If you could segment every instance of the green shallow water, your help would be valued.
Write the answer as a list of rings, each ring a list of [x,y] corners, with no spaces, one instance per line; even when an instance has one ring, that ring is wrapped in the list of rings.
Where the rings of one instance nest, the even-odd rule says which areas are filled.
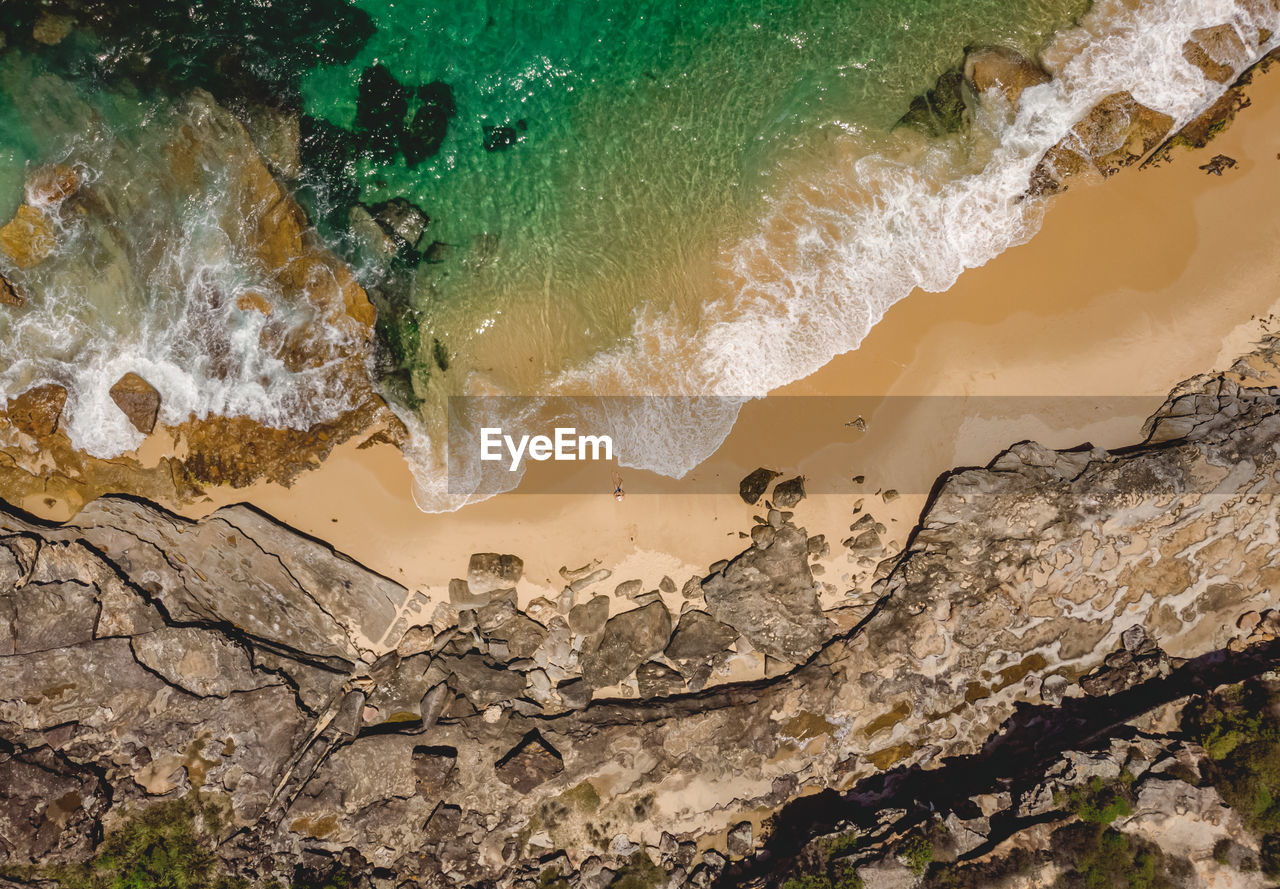
[[[780,186],[781,163],[836,131],[875,137],[888,131],[915,97],[961,58],[966,45],[998,43],[1033,51],[1085,11],[1082,0],[1043,0],[1014,4],[998,0],[860,0],[747,0],[743,2],[496,2],[440,4],[356,0],[378,29],[350,64],[317,67],[301,80],[306,112],[343,127],[353,126],[360,72],[378,62],[409,88],[439,80],[451,85],[457,110],[438,155],[412,169],[399,156],[390,163],[359,159],[350,167],[366,203],[406,196],[433,218],[422,244],[437,241],[454,247],[439,264],[421,266],[402,323],[423,329],[414,371],[418,394],[465,391],[472,370],[503,388],[527,388],[625,337],[638,310],[694,309],[706,294],[693,257],[714,254],[716,247],[749,232],[762,199]],[[518,143],[503,151],[484,150],[484,127],[524,123]],[[435,339],[453,356],[447,375],[432,360]]]

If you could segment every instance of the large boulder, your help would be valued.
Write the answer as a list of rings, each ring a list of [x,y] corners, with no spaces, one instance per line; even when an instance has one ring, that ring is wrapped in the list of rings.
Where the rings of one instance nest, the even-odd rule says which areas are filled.
[[[1036,62],[1007,47],[981,47],[970,49],[966,54],[964,68],[965,79],[977,93],[984,93],[990,90],[998,90],[1010,104],[1016,104],[1025,89],[1047,82],[1051,79],[1050,75]]]
[[[761,466],[746,476],[740,481],[739,490],[740,497],[749,505],[754,505],[758,503],[770,484],[781,473]]]
[[[407,165],[412,167],[437,154],[447,133],[448,124],[456,110],[451,86],[440,81],[435,81],[417,88],[419,107],[402,136],[401,145]]]
[[[666,656],[686,678],[691,681],[700,675],[703,682],[716,662],[728,654],[729,648],[738,637],[738,631],[701,610],[693,609],[682,614],[677,627],[665,651]]]
[[[161,403],[160,394],[151,384],[135,373],[129,372],[119,379],[110,389],[110,396],[136,429],[144,435],[149,435],[155,427]]]
[[[781,509],[791,509],[804,499],[806,495],[804,476],[797,476],[791,479],[778,483],[774,490],[772,499],[775,506]]]
[[[671,635],[672,627],[670,613],[661,601],[654,601],[640,608],[619,614],[609,619],[605,626],[597,646],[582,655],[583,676],[596,689],[613,685],[623,680],[645,661],[665,648]]]
[[[480,595],[506,589],[514,588],[523,574],[523,562],[519,557],[507,554],[485,553],[472,554],[469,561],[467,581],[470,592],[474,595]]]
[[[1097,104],[1060,142],[1046,152],[1032,172],[1029,192],[1038,195],[1058,193],[1066,189],[1068,180],[1083,175],[1099,175],[1105,178],[1140,160],[1161,144],[1173,125],[1173,118],[1138,103],[1128,91],[1111,94]]]
[[[45,384],[31,388],[7,402],[6,411],[9,422],[20,431],[28,435],[38,438],[51,435],[56,431],[68,394],[66,389],[56,384]]]
[[[818,590],[809,567],[806,534],[788,522],[777,531],[773,543],[766,550],[752,547],[730,562],[724,570],[705,579],[702,585],[708,609],[713,617],[743,634],[757,650],[787,663],[796,664],[804,662],[824,644],[829,636],[830,626],[819,605]]]

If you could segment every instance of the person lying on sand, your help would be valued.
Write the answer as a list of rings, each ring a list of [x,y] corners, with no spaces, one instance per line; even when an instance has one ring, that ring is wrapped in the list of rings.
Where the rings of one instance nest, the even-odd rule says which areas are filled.
[[[617,502],[622,502],[625,498],[625,493],[622,486],[622,480],[620,474],[613,472],[612,476],[615,487],[613,494],[614,498]]]

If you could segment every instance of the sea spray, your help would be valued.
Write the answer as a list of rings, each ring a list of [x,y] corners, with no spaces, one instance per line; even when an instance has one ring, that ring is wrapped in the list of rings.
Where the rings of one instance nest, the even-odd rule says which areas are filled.
[[[287,289],[253,249],[252,230],[261,222],[245,209],[246,191],[262,181],[248,139],[229,114],[198,94],[180,105],[76,86],[12,52],[0,64],[0,84],[11,102],[42,113],[27,124],[28,172],[53,163],[74,170],[78,193],[42,210],[56,230],[54,255],[20,275],[32,302],[28,308],[0,316],[0,397],[10,397],[41,383],[57,383],[69,391],[62,426],[74,446],[97,457],[112,457],[139,446],[143,437],[110,398],[109,387],[127,372],[138,373],[161,393],[160,423],[171,426],[212,415],[247,417],[277,428],[306,428],[350,410],[352,393],[339,384],[339,355],[360,353],[364,346],[325,319],[306,293]],[[263,310],[245,310],[239,298],[252,293]],[[290,365],[289,352],[322,357]]]

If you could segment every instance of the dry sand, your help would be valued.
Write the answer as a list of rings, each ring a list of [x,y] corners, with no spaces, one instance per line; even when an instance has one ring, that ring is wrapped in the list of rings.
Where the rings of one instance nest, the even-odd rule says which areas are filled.
[[[824,561],[828,605],[868,589],[873,565],[848,565],[841,547],[857,499],[887,527],[886,539],[899,546],[918,516],[933,478],[956,465],[984,464],[1007,444],[1029,437],[1060,448],[1088,441],[1107,447],[1137,442],[1141,423],[1174,384],[1190,376],[1225,366],[1258,338],[1280,295],[1280,76],[1260,77],[1250,89],[1252,104],[1207,150],[1177,152],[1166,166],[1120,174],[1104,186],[1074,189],[1056,200],[1036,238],[967,273],[945,294],[915,293],[892,308],[858,350],[837,358],[819,372],[745,408],[739,424],[714,458],[694,473],[701,488],[716,487],[724,493],[679,494],[679,486],[626,472],[632,495],[621,505],[612,501],[608,469],[597,468],[599,495],[510,494],[446,515],[424,515],[412,504],[410,471],[394,447],[346,445],[290,489],[264,485],[245,491],[217,491],[198,513],[245,499],[379,571],[441,600],[450,577],[464,576],[470,552],[514,552],[526,561],[520,599],[560,593],[559,568],[598,562],[614,574],[592,592],[611,592],[617,582],[638,577],[652,590],[666,574],[678,585],[713,562],[739,552],[756,513],[735,494],[739,478],[759,464],[809,476],[811,490],[840,490],[811,496],[797,508],[796,522],[832,541],[832,556]],[[848,425],[850,403],[785,396],[868,395],[854,407],[870,424],[865,434]],[[896,396],[1010,396],[1085,396],[1046,403]],[[1218,178],[1196,169],[1218,152],[1237,158],[1239,165]],[[889,505],[875,492],[889,486],[904,492]],[[673,493],[640,495],[634,491],[650,484]]]

